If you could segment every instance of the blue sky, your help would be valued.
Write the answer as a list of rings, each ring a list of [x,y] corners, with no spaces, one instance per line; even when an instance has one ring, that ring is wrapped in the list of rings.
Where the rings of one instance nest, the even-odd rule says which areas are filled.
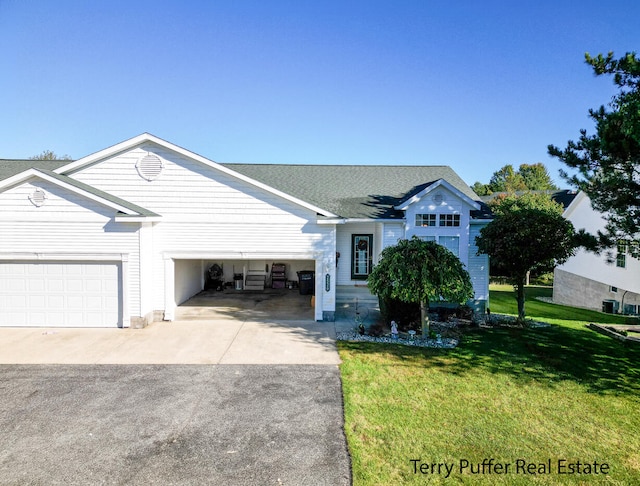
[[[579,135],[579,128],[592,129],[587,110],[608,102],[615,91],[610,78],[595,78],[583,55],[612,51],[619,56],[640,46],[640,1],[427,1],[242,1],[144,1],[0,0],[0,158],[26,158],[47,149],[79,158],[146,131],[218,162],[341,164],[446,164],[454,168],[468,183],[487,182],[493,172],[506,164],[544,162],[555,179],[560,165],[546,154],[548,143],[562,146]]]

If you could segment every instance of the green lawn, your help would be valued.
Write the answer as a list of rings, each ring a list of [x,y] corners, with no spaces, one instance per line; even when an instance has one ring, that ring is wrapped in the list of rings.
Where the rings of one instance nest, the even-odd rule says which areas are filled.
[[[475,329],[467,333],[458,348],[451,350],[422,349],[402,346],[365,343],[339,343],[345,405],[345,427],[353,464],[354,485],[401,484],[617,484],[640,484],[640,347],[629,347],[585,328],[583,322],[596,320],[578,310],[544,303],[539,307],[530,301],[531,316],[555,324],[544,329]],[[558,460],[606,463],[610,466],[608,475],[558,474]],[[481,463],[484,459],[511,464],[508,474],[460,472],[460,462]],[[450,478],[445,480],[444,468],[439,475],[415,473],[413,459],[425,463],[445,463],[455,465]],[[515,306],[497,288],[490,297],[493,312],[514,313]],[[537,464],[553,464],[550,474],[531,475],[515,468],[518,459]]]
[[[548,321],[559,320],[572,322],[580,324],[587,322],[591,322],[615,324],[624,324],[627,318],[616,315],[548,303],[536,300],[536,297],[552,297],[552,287],[529,286],[524,289],[526,298],[525,309],[527,317],[536,319],[541,318]],[[492,285],[490,292],[490,307],[492,312],[517,315],[517,303],[514,296],[513,286],[508,285]]]

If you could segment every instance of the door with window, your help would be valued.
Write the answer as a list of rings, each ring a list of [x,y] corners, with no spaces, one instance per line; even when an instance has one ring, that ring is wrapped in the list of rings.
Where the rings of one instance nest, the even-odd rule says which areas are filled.
[[[373,234],[354,234],[352,237],[352,255],[351,278],[355,280],[366,280],[371,271],[372,263],[372,252]]]

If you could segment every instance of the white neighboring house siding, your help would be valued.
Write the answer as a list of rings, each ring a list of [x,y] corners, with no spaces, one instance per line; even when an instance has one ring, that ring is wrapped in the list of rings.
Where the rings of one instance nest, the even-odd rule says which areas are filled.
[[[33,254],[35,260],[54,256],[57,261],[91,261],[96,258],[113,257],[113,261],[126,260],[126,281],[130,283],[137,280],[139,275],[138,232],[139,225],[135,223],[117,223],[113,221],[116,211],[44,180],[35,177],[0,193],[0,255],[5,260],[11,260],[11,254],[17,254],[22,261],[30,261],[29,254]],[[129,315],[139,315],[140,298],[137,286],[129,284],[129,289],[122,289],[126,296],[125,322]],[[29,196],[37,189],[44,191],[46,198],[43,206],[37,207],[29,201]]]
[[[607,263],[607,256],[606,251],[599,255],[581,249],[563,265],[558,266],[556,270],[563,274],[558,280],[565,283],[565,289],[554,285],[554,301],[562,303],[601,310],[603,300],[621,300],[621,296],[625,290],[640,295],[640,261],[627,254],[625,268],[616,267],[615,258],[617,252],[615,248],[610,251],[614,259],[614,263]],[[571,222],[577,230],[584,228],[589,233],[596,234],[598,230],[604,230],[605,221],[601,213],[592,209],[590,199],[581,191],[563,214]],[[584,288],[588,285],[588,281],[597,282],[609,287],[618,287],[618,295],[607,292],[598,295],[598,291],[590,292],[589,297],[590,301],[585,301],[586,295]],[[575,280],[572,285],[570,274],[586,279],[586,281]],[[639,296],[635,296],[633,300],[625,299],[626,303],[637,302]],[[568,284],[576,288],[567,288]]]
[[[316,213],[220,171],[152,143],[147,143],[82,169],[70,176],[162,215],[162,221],[153,225],[153,275],[147,279],[153,286],[152,306],[154,310],[165,310],[165,258],[174,254],[192,254],[195,260],[198,254],[207,259],[218,255],[228,259],[263,259],[283,255],[311,260],[320,255],[335,266],[334,260],[333,225],[316,225]],[[149,153],[156,154],[162,161],[164,167],[159,177],[151,182],[139,176],[135,166],[137,161]],[[334,312],[333,287],[322,302],[323,310]],[[316,289],[322,278],[316,270]],[[323,264],[316,267],[331,268]]]

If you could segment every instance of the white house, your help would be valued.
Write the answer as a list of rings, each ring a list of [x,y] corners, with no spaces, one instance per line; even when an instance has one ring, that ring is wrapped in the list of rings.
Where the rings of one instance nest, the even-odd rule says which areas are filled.
[[[482,308],[488,298],[488,258],[476,255],[475,238],[480,228],[488,222],[473,191],[447,166],[339,166],[219,164],[147,133],[74,161],[0,161],[0,326],[127,326],[174,319],[176,307],[203,289],[207,269],[216,262],[224,269],[225,282],[242,273],[246,285],[250,285],[249,274],[267,274],[273,262],[286,263],[287,279],[294,279],[299,270],[315,271],[315,320],[333,320],[336,307],[336,293],[351,286],[365,285],[368,274],[383,248],[413,234],[437,241],[458,255],[472,276],[475,292],[474,304]]]
[[[625,244],[621,244],[608,255],[606,251],[599,255],[581,250],[564,264],[556,268],[554,274],[553,300],[557,303],[614,313],[638,314],[640,310],[640,261],[629,254]],[[564,215],[577,228],[583,228],[593,235],[599,230],[604,230],[605,222],[603,215],[592,208],[590,199],[584,192],[580,192],[566,209]]]

